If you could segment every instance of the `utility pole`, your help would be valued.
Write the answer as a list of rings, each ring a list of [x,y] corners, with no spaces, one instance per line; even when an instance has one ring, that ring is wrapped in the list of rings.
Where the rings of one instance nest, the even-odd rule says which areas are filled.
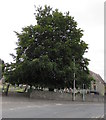
[[[85,93],[84,88],[84,83],[83,85],[83,101],[85,101],[85,94],[84,91]]]
[[[74,62],[74,75],[73,88],[73,101],[75,101],[75,83],[76,85],[75,78],[75,57],[73,58]]]

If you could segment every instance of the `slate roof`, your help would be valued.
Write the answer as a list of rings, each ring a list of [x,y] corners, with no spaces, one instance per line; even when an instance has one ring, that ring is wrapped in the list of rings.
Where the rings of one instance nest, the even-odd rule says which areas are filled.
[[[103,84],[106,84],[105,82],[99,74],[95,73],[92,71],[90,71],[90,75],[97,81],[95,82],[99,82]]]

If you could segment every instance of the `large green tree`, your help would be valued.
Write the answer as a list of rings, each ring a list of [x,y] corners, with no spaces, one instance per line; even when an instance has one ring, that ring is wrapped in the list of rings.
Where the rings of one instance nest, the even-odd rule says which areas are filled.
[[[64,14],[57,9],[53,10],[50,6],[45,6],[44,8],[40,7],[39,6],[36,10],[35,16],[37,23],[37,24],[33,26],[31,25],[23,28],[21,33],[16,33],[18,39],[16,51],[16,56],[12,55],[15,61],[15,63],[8,64],[6,67],[6,71],[5,74],[8,81],[12,83],[19,83],[33,85],[44,87],[55,88],[73,87],[74,72],[75,72],[76,86],[77,87],[81,87],[83,83],[88,87],[89,87],[91,80],[89,77],[89,72],[88,68],[89,60],[83,56],[86,51],[87,53],[88,45],[81,39],[83,35],[83,30],[77,27],[77,23],[74,19],[70,14],[71,13],[67,12]]]

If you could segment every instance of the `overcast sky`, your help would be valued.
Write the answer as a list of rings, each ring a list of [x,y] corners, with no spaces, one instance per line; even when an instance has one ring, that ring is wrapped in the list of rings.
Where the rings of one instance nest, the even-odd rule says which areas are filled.
[[[49,5],[54,8],[53,9],[57,8],[64,13],[65,12],[70,11],[70,15],[74,17],[75,21],[77,21],[78,25],[78,27],[84,30],[84,35],[82,39],[83,40],[89,45],[88,53],[86,53],[85,57],[89,58],[91,60],[89,65],[89,69],[101,75],[104,80],[104,0],[0,0],[0,47],[0,58],[2,59],[6,62],[10,62],[12,61],[12,57],[8,54],[13,53],[15,54],[15,50],[14,50],[16,47],[17,38],[14,32],[12,31],[16,31],[21,32],[21,30],[23,27],[36,24],[35,15],[34,17],[35,10],[34,5],[39,6],[39,5],[43,6],[45,5]]]

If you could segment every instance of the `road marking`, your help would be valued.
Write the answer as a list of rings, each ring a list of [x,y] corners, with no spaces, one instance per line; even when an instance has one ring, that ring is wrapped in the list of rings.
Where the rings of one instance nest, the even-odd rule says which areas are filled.
[[[15,110],[23,109],[30,108],[38,108],[47,107],[49,105],[44,105],[40,106],[36,105],[30,106],[32,105],[27,105],[29,106],[21,107],[11,108],[8,110],[12,110],[10,111]]]
[[[15,110],[24,109],[26,107],[19,107],[15,108],[11,108],[8,110],[12,110],[10,111]]]
[[[33,106],[27,106],[27,108],[31,108]]]
[[[59,103],[58,103],[55,105],[63,105]]]
[[[15,109],[14,108],[10,108],[11,111]]]
[[[30,108],[41,108],[43,106],[37,106],[39,105],[29,106],[31,105],[25,107]]]

